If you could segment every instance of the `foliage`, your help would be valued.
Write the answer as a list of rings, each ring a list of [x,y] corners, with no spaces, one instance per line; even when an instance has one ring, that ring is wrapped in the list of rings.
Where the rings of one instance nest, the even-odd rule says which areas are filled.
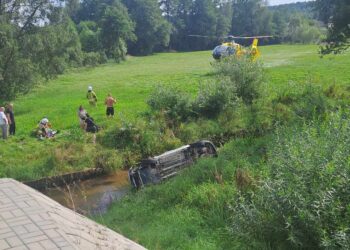
[[[79,34],[80,41],[82,46],[82,50],[86,52],[96,52],[100,50],[101,50],[100,37],[100,29],[95,22],[91,21],[81,21],[77,27]]]
[[[263,70],[262,65],[258,62],[253,61],[248,56],[244,56],[238,57],[234,56],[232,57],[228,57],[213,64],[215,71],[220,78],[227,78],[231,87],[232,91],[236,91],[237,97],[242,99],[245,104],[252,104],[253,100],[258,98],[261,92],[260,86],[263,82]]]
[[[204,84],[200,84],[199,92],[197,97],[193,104],[193,108],[196,113],[201,117],[214,118],[216,117],[227,108],[234,108],[237,100],[236,91],[235,86],[231,86],[230,82],[224,81],[216,83],[211,82]]]
[[[322,40],[325,33],[325,32],[322,28],[319,23],[313,20],[306,19],[305,17],[295,15],[292,17],[290,17],[287,27],[285,38],[286,41],[289,41],[295,43],[318,43]]]
[[[107,58],[104,52],[88,52],[83,54],[83,65],[86,66],[97,66],[98,64],[102,64],[107,62]]]
[[[321,54],[327,54],[332,53],[337,54],[342,52],[347,49],[350,45],[349,38],[350,40],[350,26],[349,28],[350,18],[349,14],[350,10],[350,5],[349,1],[345,0],[338,0],[334,1],[328,0],[316,0],[316,7],[318,11],[320,19],[327,25],[328,29],[328,36],[326,40],[327,45],[321,48]]]
[[[70,66],[80,66],[82,57],[81,46],[77,32],[73,23],[68,19],[64,18],[59,24],[53,24],[42,28],[38,33],[33,36],[29,35],[29,40],[23,42],[23,48],[25,51],[24,56],[27,58],[31,58],[31,60],[36,66],[39,73],[47,79],[51,78],[64,72],[64,70]]]
[[[128,14],[126,7],[117,0],[113,6],[108,6],[103,13],[101,23],[101,31],[100,35],[103,46],[108,57],[113,58],[118,62],[125,59],[126,54],[127,50],[126,45],[126,41],[133,40],[136,38],[133,32],[135,27]]]
[[[103,169],[107,172],[112,172],[118,169],[122,169],[124,167],[124,163],[122,157],[119,155],[113,150],[108,150],[104,149],[98,151],[94,158],[94,167]]]
[[[165,17],[173,26],[170,43],[170,48],[178,50],[200,50],[212,48],[217,43],[221,36],[225,36],[229,33],[231,13],[230,3],[227,1],[215,1],[209,0],[199,1],[179,0],[175,1],[171,0],[161,0],[161,6]],[[191,37],[188,35],[201,35],[208,36],[207,38],[197,37]]]
[[[289,110],[276,110],[276,112],[282,113],[283,112],[291,112],[295,115],[297,119],[302,119],[311,120],[317,117],[319,118],[332,109],[332,107],[326,95],[320,86],[316,84],[311,82],[301,83],[289,82],[284,89],[280,92],[275,100],[273,100],[273,105],[278,109],[284,107],[278,104],[287,105]],[[287,119],[288,123],[292,120]]]
[[[187,119],[191,115],[192,111],[191,102],[191,98],[188,94],[174,87],[159,86],[154,89],[147,101],[147,103],[153,112],[154,111],[159,112],[163,112],[168,119],[173,120],[178,120],[183,121]]]
[[[69,66],[80,66],[81,58],[80,43],[74,26],[66,16],[59,9],[54,7],[47,1],[7,1],[0,3],[0,31],[1,35],[0,44],[0,86],[2,90],[0,94],[0,98],[9,100],[15,97],[16,94],[26,92],[42,77],[49,79],[61,73]],[[37,25],[42,22],[44,25]],[[26,8],[22,9],[25,4]],[[49,22],[47,25],[45,21]]]
[[[232,25],[231,32],[232,34],[239,35],[244,36],[242,35],[250,36],[253,34],[272,34],[272,15],[264,5],[262,0],[234,0],[232,5],[233,9]]]
[[[194,1],[191,7],[190,13],[188,18],[188,22],[187,29],[190,35],[191,34],[205,35],[209,36],[215,36],[217,32],[215,31],[218,27],[217,12],[215,2],[211,0],[203,0],[201,1]],[[208,48],[208,45],[212,45],[212,39],[208,39],[202,38],[196,39],[194,38],[192,42],[188,45],[191,50],[198,50]]]
[[[146,158],[152,155],[155,155],[174,148],[181,145],[180,140],[176,138],[172,132],[160,121],[156,120],[147,122],[139,120],[133,123],[125,120],[123,120],[122,125],[110,128],[99,140],[102,145],[109,148],[115,149],[123,155],[123,167],[128,167],[135,166],[142,158]]]
[[[169,44],[171,26],[162,16],[161,10],[159,7],[157,0],[124,0],[124,3],[128,9],[130,13],[131,19],[135,22],[136,26],[135,30],[135,34],[137,38],[129,43],[129,47],[130,53],[137,55],[146,55],[150,54],[154,52],[156,48],[165,47]]]
[[[284,127],[277,133],[273,148],[269,151],[267,165],[268,176],[259,182],[258,186],[253,190],[237,193],[232,208],[232,234],[240,240],[253,247],[269,246],[273,248],[299,249],[322,248],[336,248],[345,249],[349,248],[349,232],[348,227],[350,216],[348,207],[350,191],[347,184],[350,178],[348,159],[350,153],[348,149],[350,126],[348,113],[344,115],[340,112],[330,116],[324,123],[315,122],[310,125],[305,125],[302,129],[298,128],[286,131]]]

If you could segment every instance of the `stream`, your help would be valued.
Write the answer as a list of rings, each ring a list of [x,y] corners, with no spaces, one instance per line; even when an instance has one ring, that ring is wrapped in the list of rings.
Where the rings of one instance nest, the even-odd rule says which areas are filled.
[[[117,171],[116,173],[100,176],[87,180],[71,184],[64,187],[51,188],[41,191],[42,193],[61,204],[81,214],[88,215],[98,215],[106,212],[113,201],[119,200],[123,197],[130,191],[131,187],[128,180],[128,171]]]

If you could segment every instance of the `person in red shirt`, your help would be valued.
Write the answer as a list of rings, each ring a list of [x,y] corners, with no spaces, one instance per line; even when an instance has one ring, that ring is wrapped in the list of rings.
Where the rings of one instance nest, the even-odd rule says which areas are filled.
[[[107,117],[113,118],[114,116],[114,104],[117,102],[116,99],[114,99],[110,93],[109,93],[105,101],[105,104],[107,108],[106,109],[106,113]]]

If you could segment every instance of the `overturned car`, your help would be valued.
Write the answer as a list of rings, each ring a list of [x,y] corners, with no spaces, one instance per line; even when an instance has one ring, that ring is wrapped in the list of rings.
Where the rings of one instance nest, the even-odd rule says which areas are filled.
[[[202,140],[164,153],[158,156],[142,160],[140,166],[130,168],[129,173],[129,179],[131,184],[137,189],[149,184],[156,184],[171,177],[175,175],[182,169],[189,166],[197,159],[201,157],[210,156],[217,156],[216,148],[212,142],[204,140]]]

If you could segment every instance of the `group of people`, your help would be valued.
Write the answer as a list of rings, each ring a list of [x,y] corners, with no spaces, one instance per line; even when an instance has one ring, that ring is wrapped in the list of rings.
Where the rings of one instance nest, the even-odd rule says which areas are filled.
[[[107,96],[106,100],[105,98],[106,112],[107,117],[111,118],[114,117],[114,105],[117,102],[115,98],[114,99],[110,93]],[[90,86],[89,85],[87,94],[86,96],[90,105],[94,107],[98,106],[97,105],[97,96],[95,92],[93,90],[92,86]]]
[[[7,140],[8,134],[15,135],[16,128],[13,109],[13,104],[10,103],[6,105],[6,108],[0,106],[0,129],[2,134],[2,138]],[[78,112],[80,127],[86,131],[93,134],[93,143],[95,143],[96,137],[95,133],[97,133],[99,129],[94,120],[83,107],[84,106],[80,105]],[[47,117],[43,117],[40,121],[35,132],[37,137],[40,139],[49,138],[53,138],[57,133],[57,131],[53,130],[50,122]],[[115,98],[113,98],[111,94],[108,94],[106,98],[104,103],[106,106],[106,115],[109,119],[114,117],[114,106],[117,102]],[[88,91],[86,97],[91,107],[97,107],[97,94],[93,91],[92,86],[88,86]]]
[[[5,107],[0,107],[0,128],[2,136],[3,139],[7,139],[9,134],[11,135],[15,135],[16,129],[14,114],[13,109],[13,104],[10,103],[6,105],[6,109]]]
[[[81,104],[78,110],[78,114],[80,125],[81,128],[85,130],[85,131],[93,134],[93,142],[94,144],[96,140],[96,136],[95,134],[99,131],[99,127],[96,124],[94,120],[83,107]],[[106,110],[106,115],[109,119],[114,117],[114,105],[117,102],[115,98],[113,98],[110,92],[105,100]],[[98,106],[97,105],[97,96],[95,92],[93,91],[92,86],[88,86],[88,91],[86,96],[90,105],[94,107]]]

